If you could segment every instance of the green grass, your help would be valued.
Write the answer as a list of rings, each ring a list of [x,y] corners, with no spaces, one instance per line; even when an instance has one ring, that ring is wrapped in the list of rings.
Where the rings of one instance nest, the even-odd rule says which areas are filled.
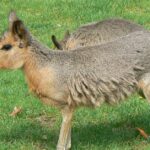
[[[150,29],[150,4],[149,0],[133,0],[135,1],[127,0],[56,0],[15,0],[11,1],[7,0],[1,0],[0,9],[0,31],[3,32],[7,27],[7,18],[8,14],[11,9],[16,10],[18,15],[22,18],[32,33],[41,41],[51,47],[53,47],[50,38],[53,33],[61,39],[68,28],[71,32],[81,25],[89,22],[101,20],[107,18],[118,17],[132,20],[144,26],[148,29]],[[37,98],[30,94],[21,71],[17,70],[18,71],[0,71],[0,150],[54,150],[57,142],[61,120],[61,117],[57,109],[43,105]],[[146,101],[145,101],[137,95],[134,95],[124,102],[116,106],[110,106],[104,105],[101,107],[93,110],[88,108],[81,108],[76,111],[73,122],[72,135],[72,150],[98,150],[100,149],[105,150],[150,150],[150,143],[138,134],[134,127],[143,128],[146,132],[150,134],[150,108]],[[15,106],[20,106],[24,109],[21,114],[15,118],[8,116]]]

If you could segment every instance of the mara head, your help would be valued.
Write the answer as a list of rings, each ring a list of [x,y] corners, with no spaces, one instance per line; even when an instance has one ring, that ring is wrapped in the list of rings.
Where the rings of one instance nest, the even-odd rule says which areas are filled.
[[[66,49],[66,44],[69,38],[70,38],[70,34],[68,30],[67,30],[64,36],[64,39],[60,41],[58,41],[55,35],[52,35],[51,38],[54,45],[57,49],[62,50]]]
[[[20,68],[24,65],[26,50],[27,52],[27,48],[30,44],[31,40],[30,35],[28,31],[25,27],[22,21],[17,17],[15,12],[12,11],[9,15],[8,20],[8,30],[5,32],[4,33],[0,39],[0,68],[13,69]]]

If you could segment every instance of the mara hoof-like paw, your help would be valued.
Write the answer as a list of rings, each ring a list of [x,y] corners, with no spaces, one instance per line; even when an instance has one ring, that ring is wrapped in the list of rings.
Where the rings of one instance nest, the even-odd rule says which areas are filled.
[[[70,150],[71,148],[71,140],[70,140],[67,145],[66,148],[66,150]]]
[[[65,147],[67,146],[57,146],[57,150],[69,150]]]

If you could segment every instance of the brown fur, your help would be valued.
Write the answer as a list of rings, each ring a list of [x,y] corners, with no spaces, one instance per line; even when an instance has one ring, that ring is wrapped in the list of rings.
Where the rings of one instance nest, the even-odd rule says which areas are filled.
[[[138,90],[140,85],[147,99],[150,100],[149,93],[149,89],[150,82],[146,76],[150,71],[150,33],[145,31],[137,32],[107,43],[91,47],[86,47],[67,52],[63,51],[54,51],[43,45],[32,37],[28,31],[24,26],[22,21],[16,18],[15,13],[11,13],[10,18],[10,27],[0,42],[0,68],[20,68],[24,71],[30,90],[38,96],[44,103],[58,107],[62,114],[63,119],[60,132],[57,148],[57,150],[68,150],[71,146],[71,122],[74,110],[79,106],[86,106],[95,107],[100,105],[105,102],[112,104],[117,103],[129,96]],[[11,49],[2,48],[7,44],[13,45]],[[15,18],[13,22],[13,18]]]

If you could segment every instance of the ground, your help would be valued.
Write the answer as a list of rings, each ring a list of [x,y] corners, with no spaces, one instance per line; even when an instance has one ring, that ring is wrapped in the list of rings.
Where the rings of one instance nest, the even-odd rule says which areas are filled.
[[[10,10],[15,10],[21,19],[23,19],[29,29],[38,39],[52,48],[51,35],[55,34],[58,38],[62,38],[64,33],[67,29],[73,31],[83,24],[104,19],[117,17],[131,20],[144,26],[145,28],[150,29],[150,4],[149,0],[141,0],[143,1],[135,0],[134,1],[128,0],[25,0],[27,1],[19,0],[15,0],[11,1],[7,0],[1,0],[0,9],[0,32],[2,33],[7,27],[8,18],[7,17]],[[56,146],[59,133],[61,118],[59,111],[57,109],[43,105],[40,101],[29,92],[23,74],[20,70],[13,71],[9,70],[1,70],[0,73],[0,150],[54,150]],[[136,94],[127,100],[116,106],[103,105],[102,107],[94,109],[85,108],[81,108],[77,110],[74,116],[72,132],[72,149],[77,150],[150,150],[150,145],[149,141],[140,136],[135,128],[138,127],[143,128],[146,132],[150,134],[150,107],[147,102]],[[9,116],[15,106],[22,107],[22,112],[16,117]]]

